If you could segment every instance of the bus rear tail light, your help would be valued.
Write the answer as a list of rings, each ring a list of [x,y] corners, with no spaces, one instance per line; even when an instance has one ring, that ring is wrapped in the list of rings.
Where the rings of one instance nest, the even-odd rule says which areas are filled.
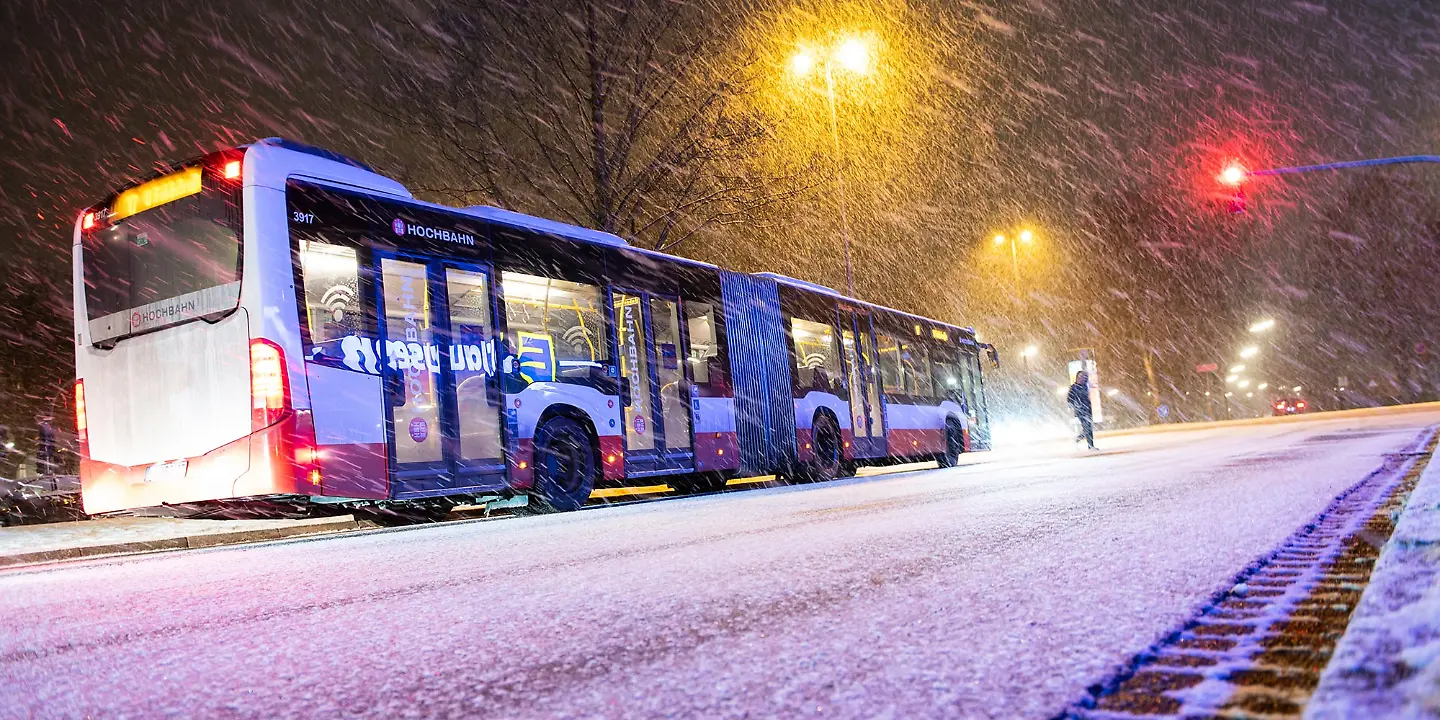
[[[88,444],[88,421],[83,378],[75,382],[74,391],[74,396],[77,439],[83,450]]]
[[[1297,409],[1305,409],[1306,405],[1307,404],[1303,401],[1299,401],[1296,405]]]
[[[252,402],[252,430],[259,430],[278,422],[289,409],[290,401],[288,378],[283,352],[277,344],[265,339],[251,340],[250,351]]]
[[[96,216],[94,212],[87,212],[83,215],[81,224],[82,226],[82,230],[89,230],[93,229],[96,223]]]
[[[240,178],[242,166],[240,160],[233,160],[226,162],[223,166],[223,177],[228,180],[235,180]]]

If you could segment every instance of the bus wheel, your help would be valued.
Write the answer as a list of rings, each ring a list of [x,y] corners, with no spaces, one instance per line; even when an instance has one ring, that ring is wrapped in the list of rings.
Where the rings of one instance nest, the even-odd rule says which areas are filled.
[[[938,458],[940,467],[955,467],[958,463],[959,457],[963,450],[963,429],[956,421],[948,420],[946,426],[945,449]]]
[[[591,494],[599,470],[589,431],[580,423],[570,418],[556,417],[545,422],[535,434],[534,488],[530,496],[530,509],[537,512],[571,511],[582,508]]]
[[[806,472],[810,481],[821,482],[833,480],[841,476],[843,463],[842,444],[842,436],[837,424],[830,416],[822,414],[816,417],[812,430],[812,441],[815,458],[807,465]]]

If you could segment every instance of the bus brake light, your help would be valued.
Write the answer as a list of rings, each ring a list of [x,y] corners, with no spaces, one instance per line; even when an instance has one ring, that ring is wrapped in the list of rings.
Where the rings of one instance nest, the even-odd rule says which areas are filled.
[[[276,423],[289,408],[290,401],[288,382],[283,352],[279,346],[268,340],[255,338],[250,345],[252,400],[252,429],[259,430]]]
[[[77,438],[80,443],[84,443],[88,442],[88,422],[83,379],[75,381],[74,396],[76,420]]]
[[[87,212],[83,215],[82,222],[82,230],[92,230],[95,225],[96,220],[94,212]]]
[[[233,160],[226,163],[223,167],[223,178],[230,180],[239,179],[241,176],[241,162],[238,160]]]

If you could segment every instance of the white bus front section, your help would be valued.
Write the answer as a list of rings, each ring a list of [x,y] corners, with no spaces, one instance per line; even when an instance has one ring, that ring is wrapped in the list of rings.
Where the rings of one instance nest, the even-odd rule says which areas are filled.
[[[323,158],[262,143],[247,147],[242,160],[242,263],[239,309],[216,322],[198,319],[121,339],[108,349],[93,345],[86,310],[81,222],[77,220],[73,241],[77,379],[83,396],[85,424],[81,445],[81,479],[84,510],[92,514],[163,505],[277,494],[327,494],[323,479],[329,476],[356,497],[374,497],[384,489],[384,461],[355,464],[349,446],[362,445],[383,452],[383,403],[377,378],[370,389],[348,382],[343,393],[324,393],[345,405],[343,415],[328,413],[316,429],[312,412],[310,385],[301,356],[299,318],[286,213],[285,180],[298,177],[405,199],[410,195],[401,185],[374,173]],[[252,381],[256,345],[280,350],[287,407],[256,427]],[[328,463],[325,448],[314,446],[317,436],[340,447]],[[332,418],[343,418],[345,428],[331,425]]]

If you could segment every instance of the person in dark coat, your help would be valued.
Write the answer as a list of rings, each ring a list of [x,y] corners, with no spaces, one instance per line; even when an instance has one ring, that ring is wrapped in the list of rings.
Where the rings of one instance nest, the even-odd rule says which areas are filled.
[[[1077,442],[1083,440],[1087,442],[1089,449],[1096,449],[1094,441],[1093,415],[1088,382],[1088,372],[1081,371],[1076,374],[1075,382],[1070,386],[1067,395],[1067,401],[1080,425],[1080,434],[1076,437]]]

